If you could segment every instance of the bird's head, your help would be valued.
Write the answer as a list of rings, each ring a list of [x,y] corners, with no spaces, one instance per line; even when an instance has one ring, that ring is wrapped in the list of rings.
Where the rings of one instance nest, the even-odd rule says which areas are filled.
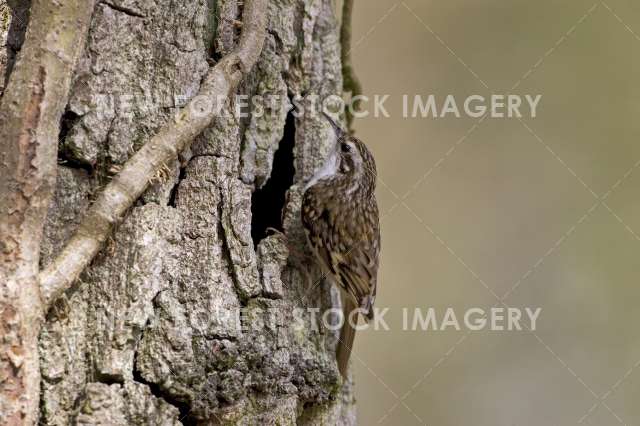
[[[342,190],[348,195],[359,193],[370,197],[375,191],[377,171],[374,158],[364,142],[350,135],[339,126],[329,114],[324,114],[334,130],[336,141],[329,154],[324,166],[316,173],[307,186],[307,188],[320,181],[333,185],[340,185]]]

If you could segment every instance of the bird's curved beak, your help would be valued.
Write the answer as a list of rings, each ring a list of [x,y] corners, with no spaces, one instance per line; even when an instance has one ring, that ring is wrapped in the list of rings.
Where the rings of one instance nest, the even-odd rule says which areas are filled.
[[[331,125],[336,135],[338,141],[342,139],[346,136],[346,133],[329,114],[322,110],[322,113],[329,122]]]

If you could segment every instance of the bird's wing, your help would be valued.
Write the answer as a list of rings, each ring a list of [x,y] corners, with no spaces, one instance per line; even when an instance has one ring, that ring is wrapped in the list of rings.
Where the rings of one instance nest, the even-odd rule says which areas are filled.
[[[380,248],[380,238],[377,207],[375,203],[371,204],[372,211],[358,212],[364,220],[359,221],[358,226],[347,226],[347,223],[353,223],[353,220],[345,220],[337,215],[335,211],[329,211],[311,203],[313,199],[305,197],[303,201],[303,208],[302,220],[310,244],[323,266],[332,276],[338,285],[342,287],[357,305],[366,312],[368,318],[372,318],[377,282],[378,260]]]
[[[333,254],[331,260],[338,279],[339,283],[364,311],[368,318],[372,318],[377,284],[378,259],[379,249],[379,235],[376,231],[373,235],[365,236],[361,240],[356,240],[353,246],[349,248],[347,252],[341,253]]]
[[[319,259],[322,267],[328,270],[328,272],[333,274],[334,271],[331,271],[331,262],[329,253],[330,249],[327,245],[326,240],[326,236],[329,232],[329,224],[320,217],[321,213],[318,204],[314,202],[314,198],[308,194],[314,189],[312,188],[303,196],[302,211],[301,216],[304,230],[309,244]]]

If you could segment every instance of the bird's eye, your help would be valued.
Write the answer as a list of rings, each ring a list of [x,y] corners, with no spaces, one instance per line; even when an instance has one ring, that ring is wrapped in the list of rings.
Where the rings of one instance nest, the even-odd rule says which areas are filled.
[[[341,144],[341,150],[343,153],[347,153],[351,152],[351,147],[348,143],[344,142],[342,143]]]

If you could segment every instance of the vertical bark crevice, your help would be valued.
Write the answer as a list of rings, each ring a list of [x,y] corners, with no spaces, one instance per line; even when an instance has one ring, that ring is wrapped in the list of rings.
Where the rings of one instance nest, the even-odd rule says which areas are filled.
[[[178,189],[180,184],[186,177],[186,167],[184,166],[179,167],[178,178],[174,185],[171,189],[169,196],[168,206],[176,208],[176,198],[178,193]]]
[[[101,3],[117,11],[125,14],[132,17],[139,18],[145,18],[146,16],[142,13],[132,8],[127,7],[111,2],[104,0],[102,0]]]

